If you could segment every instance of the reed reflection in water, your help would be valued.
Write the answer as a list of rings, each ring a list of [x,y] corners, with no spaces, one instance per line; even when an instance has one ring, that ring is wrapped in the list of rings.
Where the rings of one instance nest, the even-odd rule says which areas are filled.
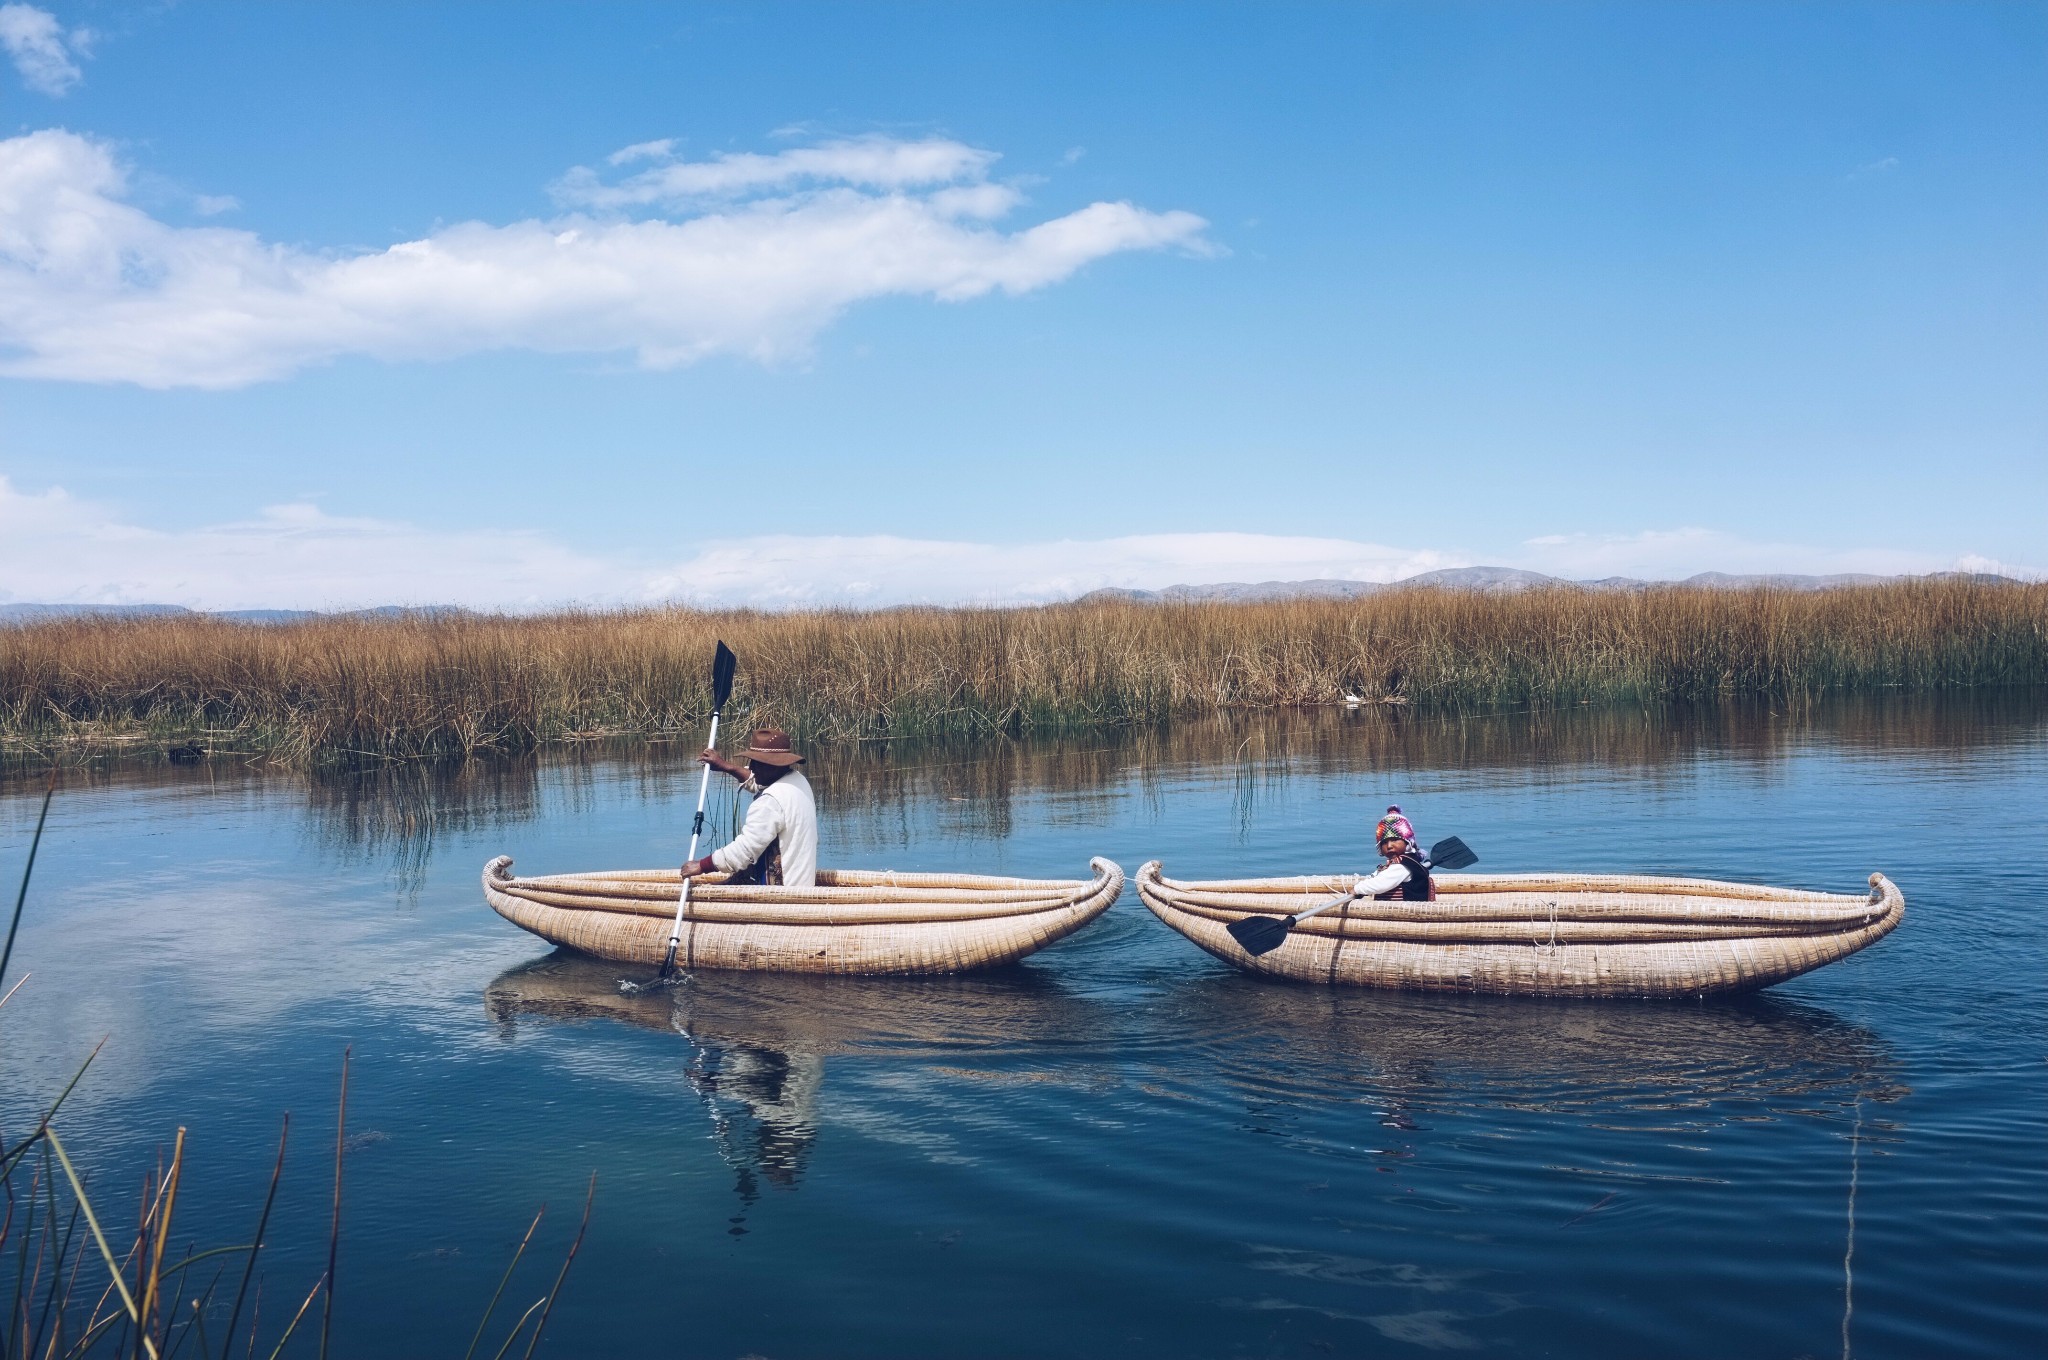
[[[967,840],[1000,841],[1014,834],[1017,798],[1057,792],[1063,821],[1085,832],[1091,815],[1118,816],[1113,793],[1124,785],[1156,799],[1160,782],[1188,769],[1231,771],[1236,830],[1248,837],[1263,801],[1293,778],[1381,771],[1407,778],[1426,771],[1549,773],[1684,771],[1705,755],[1767,769],[1817,742],[1886,760],[1918,756],[1951,768],[1978,750],[2008,749],[2039,735],[2044,703],[2035,692],[2006,690],[1915,696],[1850,696],[1657,708],[1587,709],[1442,716],[1382,707],[1265,712],[1074,738],[974,743],[852,743],[807,751],[806,770],[846,850],[875,850],[905,844],[924,810],[935,808],[942,831]],[[389,860],[402,878],[418,879],[439,841],[486,828],[508,833],[542,815],[571,819],[589,812],[600,785],[615,795],[622,772],[633,795],[655,804],[695,798],[693,751],[635,743],[457,763],[410,762],[366,770],[300,776],[318,834],[336,853]],[[727,780],[714,780],[707,822],[713,834],[736,832],[744,804]],[[161,768],[120,771],[117,778],[191,782],[191,772]],[[249,778],[246,772],[208,772],[212,777]]]

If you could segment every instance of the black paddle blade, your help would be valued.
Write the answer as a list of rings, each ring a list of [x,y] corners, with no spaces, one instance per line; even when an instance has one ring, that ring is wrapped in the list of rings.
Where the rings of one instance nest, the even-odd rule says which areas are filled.
[[[713,693],[715,710],[721,710],[731,695],[736,668],[736,656],[721,639],[717,644],[713,670]]]
[[[1478,862],[1478,857],[1460,838],[1450,837],[1437,843],[1428,851],[1432,870],[1454,871],[1468,867]]]
[[[1295,923],[1295,917],[1274,918],[1254,915],[1231,923],[1225,928],[1234,940],[1248,953],[1255,956],[1270,952],[1284,942]]]

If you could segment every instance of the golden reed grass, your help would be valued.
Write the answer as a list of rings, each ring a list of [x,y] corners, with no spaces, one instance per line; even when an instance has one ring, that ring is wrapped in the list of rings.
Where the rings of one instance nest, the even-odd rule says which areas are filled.
[[[698,741],[708,710],[709,656],[722,637],[742,658],[734,717],[786,726],[807,738],[958,736],[1146,724],[1208,712],[1340,702],[1344,694],[1442,708],[1480,709],[1857,690],[2039,684],[2048,678],[2048,586],[1931,579],[1816,592],[1663,588],[1625,594],[1554,588],[1509,595],[1413,588],[1348,600],[1165,604],[1093,601],[1034,608],[933,608],[775,613],[673,609],[515,616],[444,613],[392,617],[342,616],[265,627],[192,616],[69,619],[0,630],[0,738],[19,756],[183,743],[318,761],[462,754],[621,734]]]

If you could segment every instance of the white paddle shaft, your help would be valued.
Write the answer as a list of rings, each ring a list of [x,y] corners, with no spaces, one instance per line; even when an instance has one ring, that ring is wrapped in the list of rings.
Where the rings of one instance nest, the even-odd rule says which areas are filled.
[[[697,858],[712,767],[707,763],[703,769],[686,867]],[[682,876],[677,912],[668,944],[668,952],[671,960],[680,941],[683,923],[691,897],[693,878],[688,873]],[[720,713],[714,709],[707,749],[716,750]]]
[[[1354,895],[1348,894],[1316,907],[1293,915],[1290,919],[1296,923],[1343,905],[1354,900]]]

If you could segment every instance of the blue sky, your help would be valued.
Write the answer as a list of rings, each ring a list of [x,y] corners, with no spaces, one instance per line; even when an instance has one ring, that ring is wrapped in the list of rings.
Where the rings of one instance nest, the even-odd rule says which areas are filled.
[[[0,600],[161,601],[220,607],[450,601],[527,608],[565,601],[850,602],[1050,599],[1105,584],[1407,574],[1437,566],[1500,562],[1576,576],[2048,566],[2048,5],[2028,4],[1113,6],[126,6],[50,3],[1,7]]]

